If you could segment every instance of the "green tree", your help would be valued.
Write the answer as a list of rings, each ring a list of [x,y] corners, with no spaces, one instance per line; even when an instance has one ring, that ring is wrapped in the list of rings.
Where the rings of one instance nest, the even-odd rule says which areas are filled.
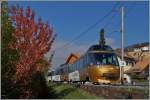
[[[12,91],[13,91],[12,86],[12,81],[14,77],[15,73],[15,64],[18,57],[17,52],[16,50],[13,50],[9,48],[9,43],[13,42],[14,40],[15,42],[15,38],[12,35],[13,29],[10,19],[9,21],[8,5],[6,1],[3,1],[1,4],[1,86],[2,94],[2,98],[7,97],[5,98],[9,98],[9,96],[14,95]]]

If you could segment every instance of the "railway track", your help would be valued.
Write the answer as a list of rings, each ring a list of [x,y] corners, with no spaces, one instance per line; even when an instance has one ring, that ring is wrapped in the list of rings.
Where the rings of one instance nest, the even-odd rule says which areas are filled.
[[[72,85],[76,87],[80,87],[82,84],[82,86],[86,86],[89,87],[87,86],[98,87],[109,87],[112,88],[110,87],[119,88],[129,88],[142,89],[149,88],[149,84],[134,84],[136,85],[130,84],[123,84],[125,85],[117,84],[98,84],[96,85],[89,82],[84,84],[78,83],[70,83],[70,85]],[[63,84],[67,84],[69,83],[65,83]]]

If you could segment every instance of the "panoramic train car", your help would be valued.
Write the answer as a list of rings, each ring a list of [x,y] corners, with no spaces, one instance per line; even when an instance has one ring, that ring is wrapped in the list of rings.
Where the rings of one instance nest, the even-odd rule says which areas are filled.
[[[105,45],[101,47],[100,45],[92,45],[87,52],[76,61],[72,64],[65,64],[56,69],[51,75],[52,75],[52,81],[60,81],[77,82],[84,82],[89,81],[93,83],[107,83],[109,84],[119,82],[120,76],[120,72],[118,59],[112,48],[109,46]]]
[[[98,45],[95,45],[91,46],[87,52],[87,53],[84,58],[86,62],[86,56],[88,56],[87,61],[88,62],[84,64],[85,68],[82,70],[80,70],[80,75],[81,79],[88,81],[86,80],[88,80],[94,83],[114,83],[119,82],[120,76],[120,72],[118,59],[116,55],[113,51],[113,49],[109,46],[106,45],[102,46]],[[85,67],[88,66],[88,68]]]
[[[111,47],[107,45],[105,45],[104,32],[104,30],[101,30],[100,35],[100,39],[99,44],[95,45],[92,45],[83,56],[82,56],[72,64],[64,64],[57,68],[53,74],[51,74],[52,76],[52,81],[59,81],[76,82],[84,82],[89,81],[89,82],[101,84],[102,83],[112,84],[113,83],[118,83],[120,80],[120,75],[119,60],[117,56]]]

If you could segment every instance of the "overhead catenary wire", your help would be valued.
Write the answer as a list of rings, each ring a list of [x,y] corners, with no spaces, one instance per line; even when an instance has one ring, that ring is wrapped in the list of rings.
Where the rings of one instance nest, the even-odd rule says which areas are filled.
[[[95,23],[89,27],[84,31],[82,32],[72,40],[65,44],[60,47],[54,49],[54,51],[58,50],[67,46],[78,40],[80,37],[88,33],[88,31],[95,27],[96,25],[100,23],[110,15],[114,12],[115,8],[119,5],[119,2],[117,2],[109,12],[100,19]]]
[[[126,9],[126,14],[124,15],[124,19],[126,19],[134,8],[135,8],[136,4],[137,3],[132,3],[129,7],[127,11]],[[121,26],[121,20],[115,25],[116,26]],[[120,29],[119,29],[117,30],[115,30],[117,31],[112,33],[120,32]],[[124,6],[126,5],[123,4],[119,7]],[[111,35],[110,33],[109,36]],[[107,23],[106,22],[106,24],[107,24]]]
[[[135,3],[133,3],[132,5],[130,5],[127,7],[128,8],[126,11],[127,12],[126,15],[124,16],[126,20],[126,17],[128,17],[129,14],[134,8],[135,7]],[[71,43],[68,42],[67,44],[66,43],[63,45],[60,46],[60,47],[56,48],[54,50],[60,50],[61,51],[61,48],[63,48],[69,46],[71,43],[74,43],[76,40],[74,41],[72,40],[72,42],[70,41]],[[107,28],[110,25],[110,23],[113,24],[109,21],[112,20],[114,18],[115,14],[113,13],[113,15],[111,16],[111,18],[109,19],[108,23],[106,23],[103,25],[104,26],[104,28]],[[109,36],[113,35],[113,33],[119,33],[120,29],[115,30],[111,32],[108,32]],[[118,24],[114,25],[117,26],[117,27],[120,26],[119,24],[120,24],[120,20]],[[96,25],[99,24],[100,22],[98,23],[97,24],[95,23],[96,25],[94,26],[93,29]],[[112,14],[112,12],[116,12],[111,10],[112,11],[110,15]],[[82,35],[79,38],[82,36],[88,33],[86,33]],[[124,3],[122,3],[122,6]],[[61,58],[61,59],[64,59],[64,58]],[[81,32],[84,33],[84,32]],[[87,30],[89,30],[87,29]],[[121,5],[120,5],[121,6]],[[120,7],[119,7],[120,8]],[[129,8],[128,7],[129,7]],[[107,16],[106,17],[107,17]],[[94,24],[93,24],[94,25]],[[91,26],[92,27],[92,26]],[[92,28],[91,28],[92,29]],[[87,31],[88,32],[88,31]],[[79,35],[78,35],[79,36]],[[74,38],[75,39],[75,38]],[[77,38],[78,39],[78,38]],[[69,43],[69,44],[68,43]],[[68,44],[68,45],[67,44]]]
[[[113,14],[106,24],[105,23],[103,27],[104,29],[108,27],[109,24],[110,26],[111,21],[115,16],[116,14],[114,12]],[[129,13],[124,16],[126,17],[124,18],[128,17],[129,14],[134,8],[136,4],[134,3],[133,3],[129,6],[128,10],[129,9],[127,12]],[[110,37],[113,33],[119,33],[120,31],[120,29],[116,29],[116,30],[109,32],[108,33]],[[123,4],[125,3],[121,3],[119,7],[119,8],[126,5]],[[117,27],[120,26],[120,22],[121,24],[120,20],[118,24],[116,24]],[[80,51],[79,49],[78,51]],[[80,44],[81,44],[81,43],[80,42]]]
[[[112,10],[111,10],[103,17],[94,24],[92,25],[84,31],[82,32],[76,37],[72,40],[59,47],[54,49],[54,51],[59,50],[62,48],[64,48],[72,44],[77,41],[80,37],[88,33],[88,31],[95,27],[95,26],[101,22],[107,17],[111,14],[112,14],[112,12],[116,12],[118,10],[114,9],[119,5],[119,8],[125,4],[122,2],[118,2],[113,6]],[[115,13],[113,13],[112,17],[111,15],[110,21],[108,21],[107,23],[103,25],[103,28],[106,28],[109,24],[110,26],[110,22],[115,16]],[[132,6],[135,6],[132,4],[132,5],[130,8],[131,10],[131,7],[134,8]],[[116,25],[119,26],[120,22]],[[112,33],[114,33],[118,31],[114,30],[116,31]],[[125,15],[125,16],[126,17],[128,14]],[[131,11],[132,10],[128,11],[131,12]],[[119,29],[118,32],[120,31]]]
[[[111,21],[115,16],[117,14],[113,13],[111,17],[103,26],[104,30],[105,29],[109,26],[107,25],[110,25]],[[119,8],[125,4],[120,2],[119,1],[120,4],[118,8]],[[114,12],[118,12],[119,11],[115,9]]]

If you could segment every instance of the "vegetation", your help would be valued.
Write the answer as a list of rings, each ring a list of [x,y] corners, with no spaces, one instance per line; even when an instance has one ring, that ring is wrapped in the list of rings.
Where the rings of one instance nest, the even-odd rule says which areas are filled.
[[[2,98],[9,98],[13,99],[20,98],[48,98],[48,91],[46,82],[45,77],[45,75],[48,69],[49,63],[45,60],[44,59],[44,54],[48,52],[50,49],[55,37],[53,37],[53,32],[51,28],[48,24],[49,23],[43,23],[40,17],[39,18],[37,23],[34,19],[35,14],[33,10],[32,13],[29,6],[25,11],[25,15],[22,8],[18,6],[13,6],[9,9],[6,1],[3,2],[2,3],[2,27],[1,25],[2,33],[2,57],[1,55],[2,61]]]
[[[50,83],[49,86],[51,89],[48,90],[51,90],[53,93],[53,97],[51,98],[62,99],[94,99],[103,98],[101,97],[96,97],[95,95],[91,95],[91,94],[85,91],[78,88],[73,87],[67,84],[58,84]]]
[[[13,50],[8,47],[9,43],[11,43],[15,41],[16,41],[15,37],[13,37],[12,33],[14,29],[12,26],[12,24],[10,20],[9,21],[9,16],[7,2],[5,1],[4,0],[1,4],[1,9],[2,7],[1,12],[1,74],[2,72],[1,77],[1,83],[2,99],[3,97],[5,98],[9,98],[13,95],[17,94],[17,93],[13,91],[18,91],[19,93],[20,89],[18,88],[17,90],[16,88],[14,89],[12,85],[12,82],[15,78],[15,65],[18,58],[18,54],[16,50]]]

